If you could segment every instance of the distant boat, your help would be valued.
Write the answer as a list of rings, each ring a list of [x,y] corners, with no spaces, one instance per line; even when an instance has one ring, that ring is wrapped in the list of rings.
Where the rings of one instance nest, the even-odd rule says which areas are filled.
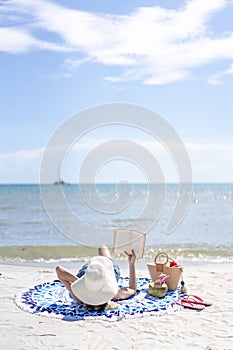
[[[69,185],[69,183],[66,183],[64,180],[60,179],[59,180],[54,182],[54,185]]]
[[[63,180],[62,179],[60,176],[61,172],[61,165],[59,165],[58,168],[58,181],[56,181],[55,180],[54,185],[69,185],[69,183],[67,183]]]
[[[64,183],[64,181],[62,180],[58,180],[60,181],[56,181],[55,180],[54,185],[63,185]]]

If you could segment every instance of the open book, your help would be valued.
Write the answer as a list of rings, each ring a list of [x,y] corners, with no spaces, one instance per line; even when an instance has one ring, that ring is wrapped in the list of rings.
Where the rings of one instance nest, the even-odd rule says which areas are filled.
[[[132,230],[120,229],[116,229],[114,232],[113,253],[115,254],[124,253],[122,252],[126,251],[130,252],[133,248],[137,258],[139,258],[143,257],[145,244],[146,236],[146,234]]]

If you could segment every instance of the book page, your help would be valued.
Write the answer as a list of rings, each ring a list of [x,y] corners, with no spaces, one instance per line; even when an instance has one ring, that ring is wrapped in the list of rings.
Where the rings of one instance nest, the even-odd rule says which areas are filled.
[[[143,257],[144,251],[145,242],[146,238],[146,234],[132,230],[130,230],[118,229],[114,231],[114,235],[113,252],[115,254],[124,253],[124,251],[128,251],[129,253],[133,248],[137,257],[139,258]]]

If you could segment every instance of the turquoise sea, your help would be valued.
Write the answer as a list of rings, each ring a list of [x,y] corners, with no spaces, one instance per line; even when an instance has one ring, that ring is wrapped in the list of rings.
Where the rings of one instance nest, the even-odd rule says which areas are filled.
[[[75,229],[75,236],[70,237],[66,232],[62,233],[51,221],[43,204],[39,185],[0,185],[0,263],[38,263],[53,264],[59,261],[74,262],[82,261],[94,254],[99,243],[107,243],[111,248],[114,228],[127,228],[145,232],[145,228],[151,225],[151,229],[147,233],[144,260],[151,261],[159,250],[165,251],[181,262],[225,262],[233,262],[233,184],[194,184],[189,208],[181,224],[170,234],[166,233],[168,218],[171,213],[178,195],[178,184],[166,184],[166,199],[160,215],[155,221],[152,208],[148,211],[143,211],[149,196],[156,196],[160,185],[153,185],[149,192],[147,184],[135,184],[130,187],[121,188],[121,197],[118,198],[118,189],[115,184],[83,185],[81,191],[79,185],[69,185],[43,185],[43,189],[55,205],[58,191],[62,190],[71,209],[79,219],[81,223],[87,223],[90,229],[86,230],[85,225],[79,224]],[[121,201],[118,200],[118,209],[113,212],[98,209],[98,200],[110,205],[116,198],[125,203],[125,197],[130,198],[130,204],[121,206]],[[58,220],[68,225],[65,213],[61,210]],[[90,206],[86,202],[86,198],[94,198],[94,205]],[[112,234],[105,234],[106,227]]]

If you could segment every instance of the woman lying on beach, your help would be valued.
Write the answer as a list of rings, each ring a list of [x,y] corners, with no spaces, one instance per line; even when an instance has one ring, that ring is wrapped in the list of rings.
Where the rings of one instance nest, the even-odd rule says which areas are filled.
[[[76,276],[66,269],[60,266],[56,266],[56,272],[59,279],[71,294],[76,301],[82,302],[89,311],[94,310],[102,311],[106,309],[112,309],[118,306],[111,300],[118,299],[125,300],[136,293],[137,284],[135,264],[136,256],[133,250],[130,252],[124,252],[128,255],[129,269],[129,288],[122,288],[118,287],[118,280],[120,276],[120,268],[112,258],[109,250],[105,245],[101,245],[98,249],[98,255],[90,259],[90,261],[81,268]]]

